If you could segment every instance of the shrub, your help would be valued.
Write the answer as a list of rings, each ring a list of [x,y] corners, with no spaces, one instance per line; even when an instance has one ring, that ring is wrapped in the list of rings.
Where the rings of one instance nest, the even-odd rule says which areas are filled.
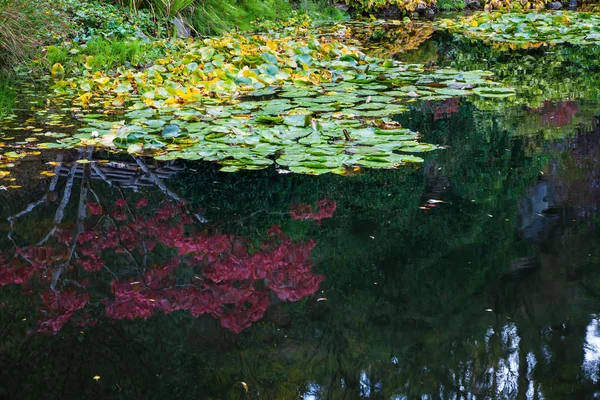
[[[527,11],[525,10],[544,10],[549,2],[553,0],[487,0],[484,7],[485,11],[500,10]]]
[[[344,0],[348,5],[356,8],[361,11],[375,11],[383,9],[397,7],[401,12],[408,13],[416,11],[420,5],[428,8],[436,5],[436,0]]]
[[[465,1],[463,0],[438,0],[437,3],[437,7],[441,10],[445,11],[456,10],[463,10],[465,7]]]
[[[137,6],[141,6],[140,2],[135,3],[130,10],[136,12],[129,12],[120,6],[101,1],[89,0],[85,1],[77,0],[60,0],[62,14],[68,14],[72,28],[69,34],[73,37],[62,37],[66,39],[72,39],[78,42],[86,42],[98,37],[109,39],[121,39],[139,37],[144,35],[154,37],[160,37],[164,32],[163,25],[164,21],[148,10],[138,10]]]

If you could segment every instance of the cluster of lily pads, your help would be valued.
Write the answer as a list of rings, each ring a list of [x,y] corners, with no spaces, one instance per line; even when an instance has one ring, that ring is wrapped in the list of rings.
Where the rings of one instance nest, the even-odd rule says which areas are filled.
[[[37,139],[29,137],[22,140],[12,136],[6,136],[0,130],[0,190],[15,189],[20,187],[17,183],[16,177],[12,175],[12,170],[16,168],[21,160],[29,156],[40,156],[40,151],[31,148],[30,144],[37,141]],[[5,124],[15,120],[15,116],[8,116],[0,120],[0,124]]]
[[[150,155],[160,160],[180,159],[218,161],[224,171],[265,168],[275,163],[281,171],[316,174],[331,172],[343,174],[358,167],[391,168],[405,163],[423,161],[410,153],[434,150],[436,146],[419,143],[417,134],[394,124],[388,117],[407,111],[406,104],[418,99],[435,101],[457,96],[505,97],[514,95],[514,91],[490,80],[491,73],[483,71],[462,72],[450,69],[426,70],[422,66],[368,57],[360,51],[336,41],[308,34],[300,38],[282,35],[227,36],[213,39],[169,42],[164,57],[148,68],[139,70],[133,68],[87,74],[56,80],[53,91],[61,97],[72,98],[78,106],[104,110],[83,117],[84,126],[72,138],[39,144],[40,148],[66,148],[85,145],[100,145],[125,150],[133,154]],[[125,112],[115,119],[106,114]]]
[[[316,30],[305,23],[267,34],[243,35],[226,35],[218,38],[156,41],[161,57],[146,65],[130,65],[94,72],[91,68],[56,65],[51,69],[52,98],[40,105],[36,117],[27,123],[30,136],[26,138],[20,132],[24,124],[2,123],[7,148],[14,148],[20,155],[32,150],[78,148],[94,146],[165,160],[179,159],[215,161],[222,165],[222,171],[265,168],[274,165],[279,171],[311,174],[332,173],[345,174],[360,168],[393,168],[402,164],[423,161],[415,154],[436,149],[434,145],[419,142],[418,134],[400,126],[391,117],[406,111],[408,104],[417,101],[437,101],[459,96],[474,96],[482,98],[501,98],[514,96],[515,91],[491,80],[491,73],[484,71],[463,72],[450,69],[427,69],[420,65],[370,57],[336,37],[340,30]]]
[[[499,47],[507,49],[528,48],[560,44],[587,45],[600,43],[600,15],[591,13],[561,11],[541,13],[534,12],[524,13],[498,13],[475,13],[474,15],[456,20],[444,19],[438,23],[438,27],[463,36],[471,40],[478,40],[491,43]]]

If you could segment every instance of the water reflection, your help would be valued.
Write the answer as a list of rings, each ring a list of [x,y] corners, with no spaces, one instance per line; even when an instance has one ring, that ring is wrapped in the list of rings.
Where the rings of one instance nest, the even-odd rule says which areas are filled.
[[[143,159],[99,153],[52,153],[49,178],[42,182],[22,178],[23,188],[0,193],[4,197],[0,242],[4,257],[0,297],[0,397],[37,398],[101,397],[105,398],[308,399],[514,399],[590,399],[598,396],[599,357],[600,257],[598,230],[600,133],[597,103],[556,99],[552,91],[540,104],[505,108],[501,113],[489,112],[467,99],[437,103],[414,102],[413,112],[397,119],[446,149],[428,154],[424,165],[394,170],[367,170],[348,177],[282,175],[273,170],[227,174],[206,163],[156,164]],[[28,177],[26,159],[13,174]]]

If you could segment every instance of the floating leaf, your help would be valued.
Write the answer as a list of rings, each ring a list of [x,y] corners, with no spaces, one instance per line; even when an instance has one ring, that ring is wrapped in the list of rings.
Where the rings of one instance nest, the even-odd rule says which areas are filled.
[[[162,137],[167,139],[179,137],[182,134],[179,126],[174,124],[170,124],[165,126],[162,131]]]

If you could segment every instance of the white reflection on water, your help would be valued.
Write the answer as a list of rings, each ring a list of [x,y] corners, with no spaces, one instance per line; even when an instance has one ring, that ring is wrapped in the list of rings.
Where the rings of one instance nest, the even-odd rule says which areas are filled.
[[[371,391],[371,387],[369,378],[367,374],[367,371],[363,371],[361,372],[360,381],[360,388],[361,396],[364,397],[370,397]]]
[[[492,337],[499,337],[503,356],[492,366],[486,367],[483,374],[475,374],[473,362],[460,363],[460,374],[452,373],[452,382],[459,389],[458,393],[446,392],[446,388],[440,384],[438,397],[447,400],[477,400],[486,398],[484,393],[494,393],[497,398],[513,399],[519,397],[519,354],[521,350],[521,339],[517,325],[509,322],[496,332],[491,327],[486,331],[484,339],[486,353],[493,352]],[[586,328],[582,369],[584,377],[596,384],[600,381],[600,315],[591,315],[590,321]],[[542,385],[534,380],[534,371],[539,363],[549,363],[552,359],[547,343],[542,343],[539,348],[541,352],[538,359],[532,351],[525,354],[526,370],[526,386],[524,398],[528,400],[544,400],[543,389]],[[361,398],[377,397],[374,392],[383,393],[383,382],[373,378],[370,373],[370,368],[365,368],[360,373],[360,394]],[[322,387],[315,383],[310,383],[302,400],[320,400]],[[405,394],[396,394],[391,396],[389,400],[408,400]],[[540,333],[547,339],[552,332],[552,328],[545,328]],[[400,363],[399,359],[393,355],[390,360],[391,364],[398,367]],[[419,400],[428,400],[432,398],[432,394],[421,394]],[[341,389],[345,388],[343,377],[340,381]],[[600,392],[594,394],[594,398],[600,399]]]
[[[600,351],[600,323],[597,315],[592,315],[592,319],[586,329],[586,338],[584,348],[584,359],[582,367],[585,376],[597,384],[599,377]]]
[[[496,372],[497,386],[496,390],[499,394],[514,393],[518,393],[519,359],[519,349],[520,337],[518,336],[516,324],[512,323],[505,326],[501,335],[502,343],[508,356],[504,359],[500,359],[498,363],[498,368]]]
[[[535,366],[537,363],[535,355],[531,352],[526,355],[527,365],[527,371],[528,387],[526,394],[527,400],[533,400],[535,396],[535,385],[533,379],[533,373]]]
[[[315,383],[309,383],[307,388],[307,392],[303,395],[302,399],[305,400],[318,400],[319,398],[318,396],[321,390],[321,386]]]

